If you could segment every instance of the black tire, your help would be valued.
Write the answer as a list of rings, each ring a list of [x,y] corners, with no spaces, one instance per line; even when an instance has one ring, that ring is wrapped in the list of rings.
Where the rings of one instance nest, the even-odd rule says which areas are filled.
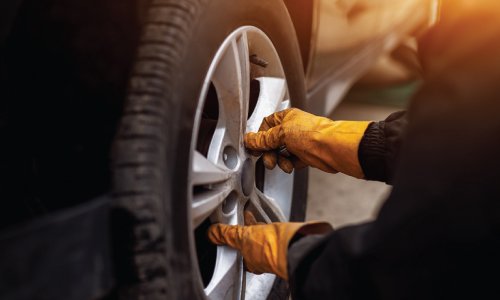
[[[284,3],[280,0],[253,1],[249,0],[226,1],[222,0],[153,0],[145,24],[135,66],[130,82],[130,88],[121,123],[115,142],[113,157],[115,212],[118,280],[121,286],[119,293],[123,299],[203,299],[204,295],[197,269],[196,259],[190,256],[190,239],[188,212],[188,178],[189,152],[197,103],[203,83],[212,59],[221,43],[235,29],[245,25],[252,25],[264,31],[272,40],[282,61],[294,107],[302,107],[305,102],[305,94],[303,68],[294,29]],[[296,172],[291,220],[303,220],[305,214],[307,187],[307,171]],[[288,292],[284,283],[277,281],[271,294],[273,299],[286,299]]]

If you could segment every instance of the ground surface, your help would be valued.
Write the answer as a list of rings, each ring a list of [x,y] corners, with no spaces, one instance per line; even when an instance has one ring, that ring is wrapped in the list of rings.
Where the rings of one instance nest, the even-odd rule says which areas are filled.
[[[363,222],[369,220],[375,216],[380,206],[390,191],[390,187],[383,183],[360,180],[349,177],[342,174],[327,174],[315,169],[310,169],[308,201],[307,220],[322,220],[330,222],[336,228],[348,224],[353,224]],[[402,109],[397,107],[385,105],[368,104],[347,101],[340,105],[332,115],[331,118],[337,120],[380,120],[385,119],[390,113]]]

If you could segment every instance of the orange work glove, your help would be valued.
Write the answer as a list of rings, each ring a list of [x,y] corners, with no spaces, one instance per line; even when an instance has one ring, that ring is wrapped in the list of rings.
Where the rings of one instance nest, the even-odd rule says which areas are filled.
[[[287,256],[289,243],[292,238],[298,233],[305,235],[312,234],[323,234],[331,231],[332,227],[328,223],[318,222],[309,222],[307,223],[281,223],[261,224],[245,226],[220,224],[216,224],[211,226],[208,231],[208,237],[214,244],[221,245],[227,245],[240,251],[244,259],[245,265],[249,271],[256,274],[269,273],[275,274],[281,278],[288,280],[287,263]],[[251,213],[245,211],[246,224],[256,224],[255,219]]]
[[[364,174],[360,165],[358,157],[358,150],[360,142],[368,126],[372,122],[366,121],[333,121],[327,118],[316,116],[294,108],[272,114],[264,119],[259,132],[245,134],[245,146],[253,152],[264,152],[263,161],[266,168],[272,169],[278,164],[285,172],[290,173],[296,168],[308,165],[330,173],[341,172],[354,177],[363,178]],[[277,151],[283,146],[297,158],[289,159],[283,156],[278,156]]]

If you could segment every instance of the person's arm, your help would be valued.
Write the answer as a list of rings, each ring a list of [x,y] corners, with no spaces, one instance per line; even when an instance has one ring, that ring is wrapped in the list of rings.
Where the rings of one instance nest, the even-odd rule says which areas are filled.
[[[392,114],[383,121],[370,123],[361,141],[358,152],[360,164],[366,179],[371,180],[382,181],[391,184],[395,167],[397,164],[404,131],[407,125],[406,111],[401,111]]]
[[[293,299],[373,299],[374,294],[364,275],[362,270],[356,262],[356,254],[362,254],[365,249],[364,240],[364,235],[373,224],[369,223],[340,229],[329,235],[314,235],[306,236],[294,242],[288,249],[288,262],[289,284]]]
[[[365,178],[359,162],[358,153],[359,144],[371,121],[335,121],[328,118],[313,115],[295,108],[291,108],[273,114],[264,118],[258,133],[252,132],[245,135],[245,147],[257,155],[262,154],[262,159],[266,168],[272,169],[277,165],[285,172],[290,173],[296,168],[307,166],[314,167],[329,173],[335,173],[340,172],[358,178]],[[292,156],[288,157],[280,153],[284,147]]]
[[[500,4],[496,1],[467,1],[472,8],[465,11],[465,15],[445,23],[426,37],[423,44],[424,67],[427,72],[424,86],[412,101],[406,116],[408,123],[402,135],[403,141],[392,176],[394,187],[375,220],[371,223],[343,228],[329,235],[303,238],[292,244],[288,252],[288,265],[293,299],[485,299],[498,294],[496,273],[500,267],[500,208],[498,198],[500,194],[500,137],[500,108],[498,79],[500,75]],[[459,7],[459,0],[446,2],[454,9]],[[379,165],[386,159],[379,154]]]
[[[340,172],[358,178],[382,181],[390,183],[394,169],[397,164],[402,138],[407,122],[405,111],[392,113],[386,120],[378,122],[362,121],[336,121],[313,115],[297,109],[288,109],[273,114],[265,118],[258,133],[248,133],[245,137],[245,143],[247,148],[260,154],[263,152],[263,161],[266,168],[273,169],[277,164],[284,172],[291,173],[296,168],[307,166],[314,167],[330,173]],[[294,156],[289,158],[278,154],[281,147],[285,147]]]

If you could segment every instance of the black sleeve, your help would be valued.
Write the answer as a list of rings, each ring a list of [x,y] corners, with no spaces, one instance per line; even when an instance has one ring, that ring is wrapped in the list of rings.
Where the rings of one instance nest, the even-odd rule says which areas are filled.
[[[407,125],[407,119],[405,110],[391,114],[385,121],[375,122],[370,124],[365,133],[359,147],[358,154],[361,166],[365,175],[365,179],[381,181],[388,183],[392,183],[392,179],[395,167],[398,161],[402,138],[404,131]]]
[[[370,228],[371,223],[356,226],[343,228],[329,235],[316,235],[304,237],[290,246],[288,253],[288,271],[290,275],[290,285],[293,299],[373,299],[373,293],[369,290],[363,275],[357,267],[357,263],[353,254],[362,252],[362,238],[365,232]]]
[[[289,248],[290,283],[293,299],[489,299],[500,294],[497,275],[500,267],[500,87],[497,82],[500,77],[500,10],[489,9],[447,25],[427,36],[424,52],[429,54],[424,66],[429,70],[424,86],[412,101],[406,116],[408,123],[404,131],[398,161],[393,172],[393,190],[373,222],[340,229],[320,240],[299,240]]]

